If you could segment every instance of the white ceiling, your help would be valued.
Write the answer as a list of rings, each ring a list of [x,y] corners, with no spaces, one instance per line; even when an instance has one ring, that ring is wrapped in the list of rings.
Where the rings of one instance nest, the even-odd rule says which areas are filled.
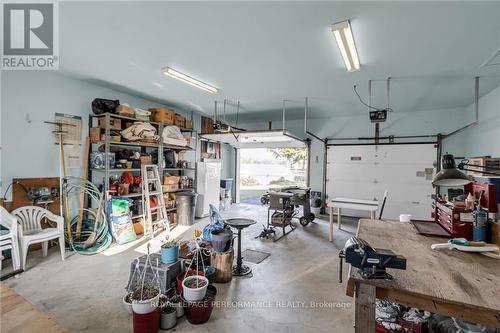
[[[351,114],[366,111],[352,91],[353,84],[358,84],[360,92],[366,100],[368,79],[381,80],[392,76],[391,107],[406,111],[451,108],[472,104],[473,98],[473,77],[477,75],[494,76],[481,83],[481,94],[500,84],[500,65],[481,67],[500,47],[500,2],[205,2],[138,2],[60,2],[60,29],[61,69],[64,74],[88,80],[189,110],[196,110],[212,115],[214,100],[240,100],[243,113],[251,114],[280,109],[284,98],[298,102],[288,104],[302,109],[303,96],[309,96],[311,115],[317,117]],[[338,48],[330,31],[330,24],[350,18],[362,66],[361,71],[349,74],[345,69]],[[161,74],[160,68],[169,66],[216,86],[221,92],[210,94]],[[386,104],[385,82],[377,81],[373,85],[373,104]],[[228,108],[228,112],[235,112],[235,108]]]

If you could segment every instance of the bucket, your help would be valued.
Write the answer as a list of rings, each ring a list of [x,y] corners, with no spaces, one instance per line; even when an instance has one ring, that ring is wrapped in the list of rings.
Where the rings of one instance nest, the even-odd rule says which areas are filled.
[[[156,310],[146,314],[140,314],[133,312],[133,333],[155,333],[159,330],[160,316],[160,310],[158,307]]]
[[[186,317],[189,323],[196,325],[203,324],[207,322],[210,318],[214,305],[215,297],[217,293],[217,288],[210,284],[207,288],[207,293],[205,297],[202,301],[196,302],[188,302],[186,309]]]
[[[176,285],[177,293],[178,295],[182,295],[183,289],[182,282],[185,277],[196,275],[202,275],[203,277],[204,273],[202,271],[194,270],[190,270],[188,271],[179,273],[176,277]]]
[[[176,326],[177,322],[177,315],[176,310],[174,307],[173,312],[168,313],[164,312],[161,312],[160,325],[161,329],[163,330],[167,330],[172,328]]]
[[[152,312],[158,308],[159,303],[159,299],[160,293],[158,295],[152,298],[145,300],[140,301],[134,300],[132,302],[132,309],[134,313],[141,314],[147,314]]]
[[[228,229],[223,229],[221,230],[213,230],[211,233],[211,242],[213,249],[217,252],[224,252],[228,250],[231,245],[231,240],[233,236],[232,230]]]
[[[196,302],[202,300],[206,295],[207,289],[209,282],[207,278],[202,275],[194,275],[187,277],[183,280],[182,284],[183,290],[183,296],[186,301],[191,302]],[[200,282],[200,286],[194,286],[190,287],[189,282],[197,280]]]
[[[177,243],[177,245],[170,247],[161,247],[161,259],[162,263],[167,264],[172,264],[178,261],[179,255],[179,246]]]

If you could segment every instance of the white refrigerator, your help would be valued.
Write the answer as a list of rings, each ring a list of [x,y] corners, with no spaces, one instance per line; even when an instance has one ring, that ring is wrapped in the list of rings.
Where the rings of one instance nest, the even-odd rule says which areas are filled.
[[[220,192],[221,164],[221,160],[209,160],[202,162],[197,162],[196,167],[197,176],[196,179],[196,190],[198,194],[195,213],[195,216],[201,218],[209,215],[209,205],[212,204],[219,210]]]

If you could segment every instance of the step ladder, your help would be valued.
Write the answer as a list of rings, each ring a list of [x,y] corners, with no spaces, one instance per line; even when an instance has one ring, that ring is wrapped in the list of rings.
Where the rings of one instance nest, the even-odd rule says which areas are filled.
[[[162,227],[166,230],[168,235],[170,232],[170,226],[165,205],[161,179],[159,173],[158,165],[141,165],[142,185],[142,194],[144,218],[144,231],[145,235],[149,235],[150,239],[154,237],[154,233],[158,228]],[[155,206],[151,208],[151,199],[155,201]]]

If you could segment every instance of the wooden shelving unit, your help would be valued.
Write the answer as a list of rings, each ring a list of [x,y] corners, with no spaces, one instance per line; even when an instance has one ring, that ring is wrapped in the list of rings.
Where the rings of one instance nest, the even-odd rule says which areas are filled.
[[[109,154],[112,146],[120,146],[134,148],[138,148],[141,153],[149,153],[153,150],[158,150],[158,166],[161,176],[165,173],[176,173],[181,176],[188,172],[192,173],[193,187],[196,185],[196,168],[163,168],[163,154],[165,149],[171,149],[178,152],[183,151],[194,151],[192,159],[191,159],[196,167],[198,137],[197,131],[193,129],[180,128],[182,132],[191,133],[194,138],[194,147],[186,146],[179,146],[164,144],[161,138],[161,134],[164,128],[163,124],[157,122],[140,120],[116,114],[105,113],[99,115],[89,114],[89,130],[93,127],[97,127],[97,119],[104,119],[105,125],[103,129],[105,140],[92,141],[89,151],[89,158],[88,179],[92,181],[96,178],[104,176],[103,189],[107,199],[109,199],[110,175],[127,171],[137,174],[141,172],[141,168],[110,168]],[[114,129],[109,128],[111,119],[119,119],[132,122],[140,121],[153,125],[157,130],[160,140],[156,143],[144,142],[110,141],[110,134]],[[104,145],[104,168],[100,169],[90,167],[90,154]],[[142,201],[142,193],[132,193],[120,196],[134,200],[138,200]],[[192,191],[196,188],[191,188],[187,189],[180,189],[172,191],[165,191],[164,194],[186,191]],[[132,215],[132,219],[142,218],[144,214]],[[169,208],[168,212],[175,211],[177,208]]]

